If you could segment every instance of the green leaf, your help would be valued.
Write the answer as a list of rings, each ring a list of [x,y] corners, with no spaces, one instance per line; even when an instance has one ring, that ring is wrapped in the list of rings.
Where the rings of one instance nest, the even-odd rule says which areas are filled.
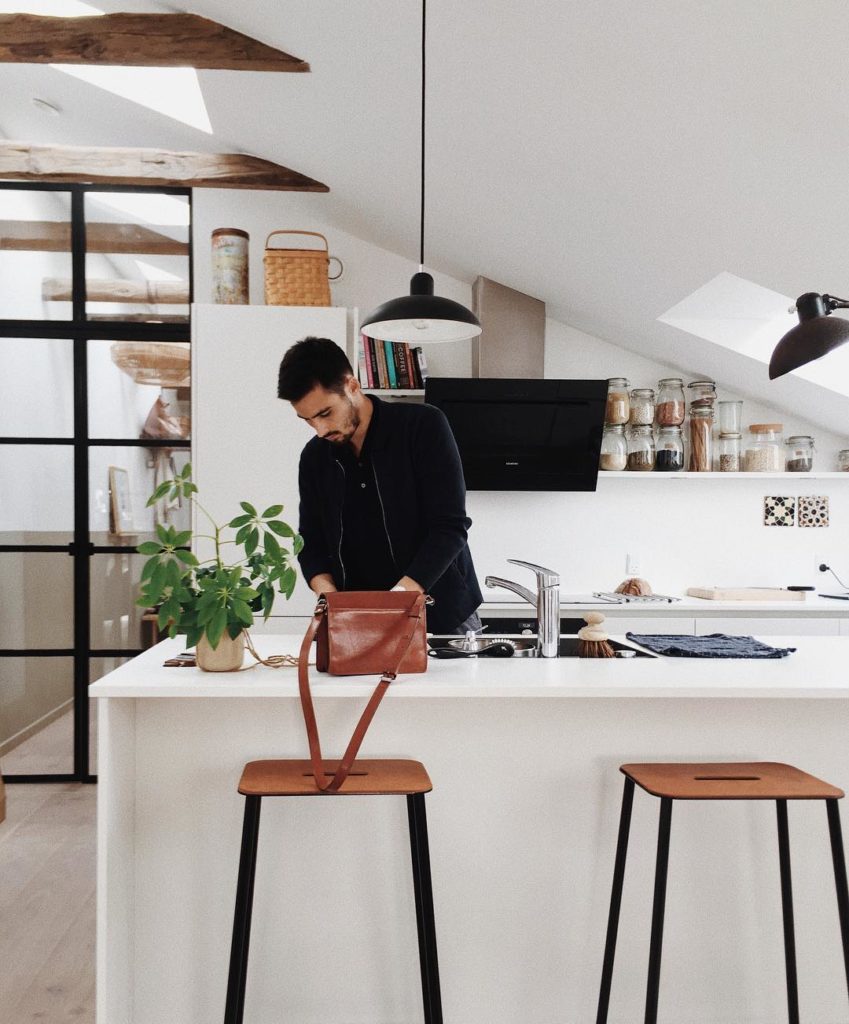
[[[156,524],[155,529],[161,543],[164,545],[170,544],[170,538],[168,530],[160,524]]]
[[[289,567],[281,574],[279,584],[280,592],[284,594],[288,600],[292,595],[296,583],[297,575],[293,568]]]
[[[303,539],[300,534],[296,534],[293,540],[293,553],[297,556],[303,549],[304,543]]]
[[[258,513],[254,506],[249,503],[245,501],[241,501],[240,506],[244,511],[254,518],[258,518]]]
[[[177,549],[174,553],[176,557],[185,564],[188,565],[195,566],[199,564],[198,560],[192,552],[184,549]]]
[[[259,533],[256,528],[252,528],[245,541],[245,549],[246,555],[250,556],[257,548],[259,541]]]
[[[275,533],[280,536],[289,538],[295,536],[294,530],[286,523],[278,520],[274,520],[267,523],[267,527]]]
[[[227,625],[227,613],[222,609],[217,612],[215,616],[206,628],[206,634],[211,646],[215,649]]]
[[[229,527],[235,529],[243,526],[253,521],[253,517],[246,514],[233,518],[228,524]]]
[[[146,507],[150,507],[163,498],[168,492],[171,486],[172,482],[171,480],[162,482],[153,492],[146,503]]]
[[[192,530],[186,530],[175,534],[173,540],[173,545],[176,547],[184,547],[190,544],[192,536]]]
[[[253,613],[248,605],[243,601],[234,599],[232,606],[232,611],[241,623],[248,626],[253,625]]]
[[[146,556],[157,555],[162,551],[162,546],[158,543],[154,541],[147,541],[137,546],[136,551],[141,554]]]
[[[229,623],[227,630],[231,638],[232,639],[236,639],[243,630],[243,625],[240,623]]]
[[[271,506],[262,513],[262,519],[271,519],[281,514],[284,506],[281,504]]]
[[[235,537],[235,544],[243,544],[253,528],[252,524],[254,520],[249,520],[248,524],[242,526],[238,531]]]
[[[183,468],[179,475],[183,480],[191,478],[191,463],[187,462]]]
[[[281,554],[280,546],[276,539],[272,533],[266,533],[264,537],[264,544],[265,550],[271,559],[276,560],[280,558]]]
[[[199,488],[193,483],[191,482],[183,484],[182,489],[183,496],[188,497],[193,493],[197,493]]]

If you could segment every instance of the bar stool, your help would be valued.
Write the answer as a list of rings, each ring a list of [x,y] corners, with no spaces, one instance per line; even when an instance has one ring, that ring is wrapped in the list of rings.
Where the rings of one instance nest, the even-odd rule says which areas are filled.
[[[242,1024],[243,1018],[251,918],[261,802],[264,797],[326,797],[406,795],[418,934],[418,942],[425,1024],[442,1024],[442,1015],[424,793],[431,792],[432,785],[423,764],[410,760],[357,760],[338,792],[327,793],[317,790],[310,760],[262,760],[246,763],[237,790],[246,796],[224,1024]],[[326,774],[333,775],[338,764],[324,761]]]
[[[597,1017],[597,1024],[605,1024],[607,1018],[635,784],[661,800],[654,890],[645,1017],[646,1024],[656,1024],[657,1013],[672,804],[673,800],[776,800],[778,841],[784,936],[788,1013],[790,1024],[798,1024],[799,1018],[787,807],[787,800],[825,800],[828,819],[846,978],[849,987],[849,898],[838,802],[844,795],[843,791],[787,764],[767,762],[750,763],[666,763],[626,764],[619,767],[625,778]]]

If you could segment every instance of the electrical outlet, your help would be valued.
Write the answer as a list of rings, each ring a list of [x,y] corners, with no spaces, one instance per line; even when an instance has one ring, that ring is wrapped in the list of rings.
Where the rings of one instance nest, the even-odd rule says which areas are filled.
[[[625,568],[626,576],[631,577],[637,577],[641,575],[640,559],[638,554],[630,552],[626,554],[626,566]]]

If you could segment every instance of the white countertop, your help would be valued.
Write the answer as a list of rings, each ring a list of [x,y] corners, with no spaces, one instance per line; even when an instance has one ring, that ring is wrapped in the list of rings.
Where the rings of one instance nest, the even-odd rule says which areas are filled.
[[[817,593],[806,593],[804,600],[772,601],[724,601],[690,597],[672,593],[667,596],[679,596],[680,600],[669,602],[633,602],[618,604],[590,600],[591,595],[568,595],[561,592],[561,615],[586,610],[601,611],[605,613],[656,614],[666,615],[720,612],[725,616],[730,611],[743,613],[766,612],[772,615],[804,616],[808,614],[838,616],[849,615],[849,600],[823,598]],[[503,599],[498,595],[506,591],[485,590],[480,613],[487,616],[499,611],[511,616],[531,617],[535,616],[535,609],[525,602],[507,597]],[[841,588],[835,584],[833,592],[839,593]],[[824,592],[832,592],[827,587]]]
[[[388,699],[432,697],[489,698],[849,698],[849,637],[815,636],[768,637],[771,646],[798,648],[787,658],[770,660],[673,658],[589,659],[430,659],[426,674],[402,676],[389,688]],[[166,640],[112,672],[88,688],[91,696],[116,698],[259,697],[297,697],[296,668],[273,669],[261,666],[232,673],[205,673],[196,668],[164,668],[161,662],[184,650],[184,639]],[[377,680],[367,676],[332,677],[311,670],[313,696],[364,698],[371,692]],[[300,638],[290,635],[266,634],[253,638],[260,654],[297,654]]]

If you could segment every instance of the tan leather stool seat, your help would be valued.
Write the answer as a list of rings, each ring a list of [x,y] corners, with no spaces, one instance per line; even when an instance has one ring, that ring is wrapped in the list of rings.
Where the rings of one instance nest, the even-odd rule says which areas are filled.
[[[412,760],[355,760],[350,774],[336,793],[323,792],[317,789],[310,760],[255,760],[246,764],[237,789],[242,795],[263,797],[278,796],[388,795],[424,794],[432,790],[431,781],[423,764]],[[332,777],[339,763],[325,760],[326,774]]]
[[[773,762],[736,762],[732,763],[654,763],[622,765],[619,770],[652,796],[679,800],[800,800],[839,799],[844,797],[843,791],[791,765]]]

